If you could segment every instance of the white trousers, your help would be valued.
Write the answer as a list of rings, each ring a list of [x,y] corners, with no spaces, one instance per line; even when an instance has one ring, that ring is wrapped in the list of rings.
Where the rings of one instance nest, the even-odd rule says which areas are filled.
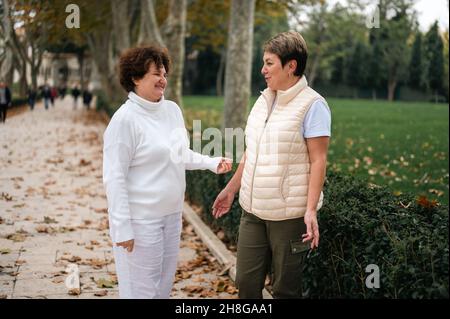
[[[121,299],[168,299],[173,285],[179,251],[180,239],[182,223],[182,212],[156,219],[141,221],[132,221],[132,226],[134,234],[134,248],[132,253],[121,247],[114,246],[113,249],[119,288],[119,295]]]

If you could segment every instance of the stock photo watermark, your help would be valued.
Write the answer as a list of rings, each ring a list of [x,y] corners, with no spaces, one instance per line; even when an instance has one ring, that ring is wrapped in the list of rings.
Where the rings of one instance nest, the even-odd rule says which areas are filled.
[[[79,276],[80,278],[80,273],[79,268],[77,264],[73,263],[69,264],[65,270],[65,272],[69,274],[65,280],[65,284],[67,288],[71,291],[72,290],[80,290],[80,281]]]
[[[65,12],[70,14],[66,17],[65,24],[68,29],[70,29],[76,28],[76,29],[80,28],[80,10],[78,5],[76,4],[70,4],[66,6]]]
[[[371,29],[374,28],[380,28],[380,13],[379,6],[376,6],[374,10],[371,14],[367,15],[365,23],[367,28]]]
[[[196,153],[218,157],[224,156],[231,159],[236,163],[241,161],[245,151],[245,147],[257,147],[252,143],[245,140],[245,131],[241,128],[225,128],[223,132],[217,128],[213,127],[208,127],[202,131],[201,120],[193,120],[192,150]],[[255,130],[254,135],[259,136],[259,142],[256,153],[265,155],[258,157],[258,163],[266,165],[268,169],[272,168],[276,169],[283,154],[279,152],[280,145],[285,142],[282,138],[284,136],[281,128],[275,127],[265,128],[262,127],[258,128],[247,128],[247,130]],[[188,148],[189,144],[189,133],[183,128],[177,128],[172,131],[169,137],[171,147],[170,156],[173,163],[200,163],[205,160],[202,156],[197,156]],[[205,141],[209,142],[203,146],[202,145]],[[266,154],[271,154],[267,157]]]
[[[374,264],[370,264],[366,266],[365,272],[370,274],[366,277],[365,283],[367,288],[372,289],[376,289],[380,288],[380,271],[378,265]]]

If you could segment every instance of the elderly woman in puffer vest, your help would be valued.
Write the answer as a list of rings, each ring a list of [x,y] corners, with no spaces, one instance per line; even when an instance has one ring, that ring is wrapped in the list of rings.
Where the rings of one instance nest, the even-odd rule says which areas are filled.
[[[308,252],[319,246],[319,229],[317,219],[317,211],[322,207],[323,195],[322,190],[326,172],[327,151],[331,134],[331,112],[324,98],[318,93],[309,87],[304,74],[307,58],[307,49],[305,41],[298,32],[285,32],[275,36],[264,45],[263,66],[261,72],[268,86],[262,93],[251,110],[245,131],[247,148],[238,168],[233,177],[216,199],[213,206],[213,216],[219,218],[228,212],[238,191],[240,204],[243,210],[240,222],[237,255],[237,269],[236,280],[240,298],[261,298],[268,269],[272,272],[273,294],[275,298],[302,298],[302,271]]]

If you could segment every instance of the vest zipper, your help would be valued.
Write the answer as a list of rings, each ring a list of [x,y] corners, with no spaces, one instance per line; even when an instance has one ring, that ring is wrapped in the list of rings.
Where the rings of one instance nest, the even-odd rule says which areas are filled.
[[[276,106],[274,106],[271,112],[267,115],[264,125],[263,130],[258,142],[256,150],[256,157],[255,164],[252,176],[252,180],[250,198],[250,212],[252,211],[253,195],[253,190],[254,180],[257,164],[258,159],[259,155],[259,149],[261,140],[265,132],[265,131],[268,121]],[[266,100],[266,104],[267,102],[267,98],[264,96]]]

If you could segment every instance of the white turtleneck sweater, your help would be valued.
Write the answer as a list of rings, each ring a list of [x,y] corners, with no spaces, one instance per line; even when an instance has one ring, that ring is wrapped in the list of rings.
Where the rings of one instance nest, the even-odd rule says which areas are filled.
[[[113,242],[123,242],[134,238],[131,220],[142,221],[161,217],[182,211],[186,184],[185,179],[185,170],[208,169],[216,173],[221,157],[213,158],[196,153],[189,149],[189,140],[180,108],[174,102],[162,99],[157,104],[144,99],[131,91],[127,100],[114,114],[104,134],[103,163],[103,182],[106,190],[110,227],[110,232]]]

